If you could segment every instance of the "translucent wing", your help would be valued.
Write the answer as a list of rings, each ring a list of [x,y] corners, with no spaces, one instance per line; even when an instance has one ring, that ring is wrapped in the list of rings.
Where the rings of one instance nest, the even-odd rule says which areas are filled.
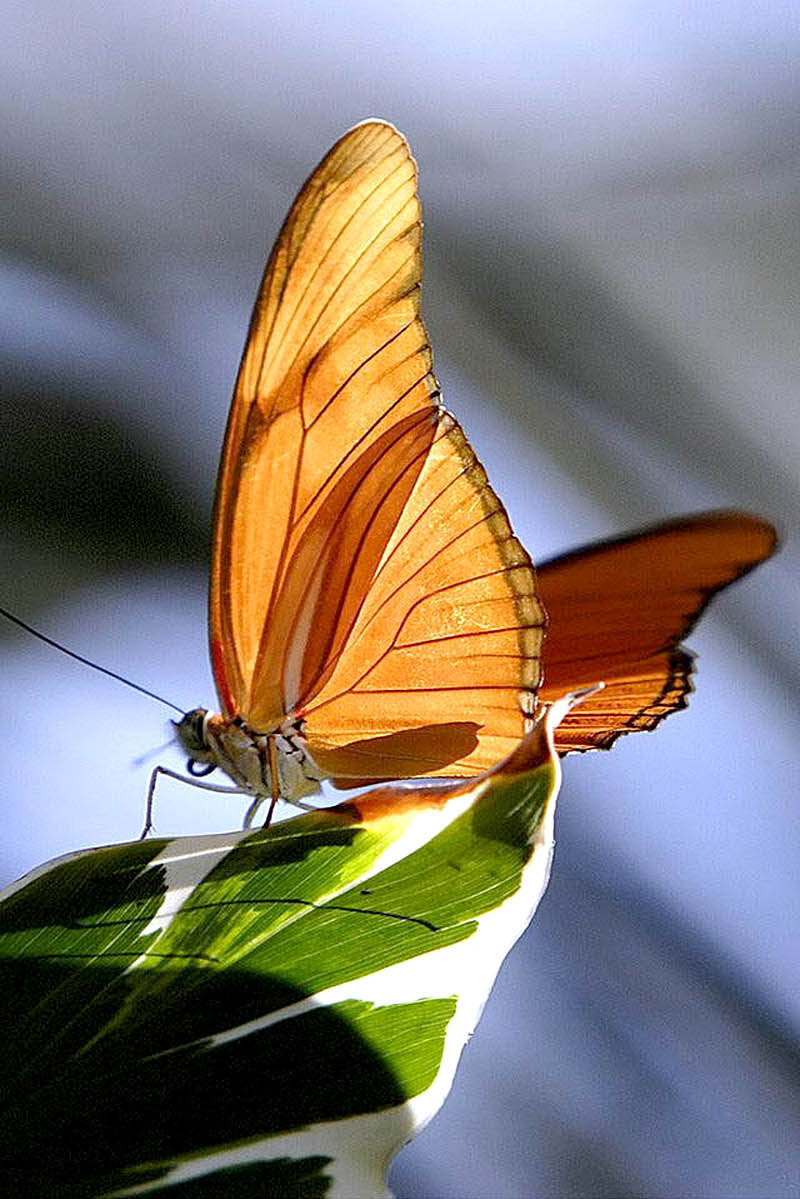
[[[421,223],[415,165],[403,136],[388,124],[370,121],[342,137],[314,172],[295,201],[271,255],[255,309],[232,404],[217,488],[210,601],[210,653],[223,712],[264,733],[301,718],[309,748],[323,769],[356,777],[387,774],[387,760],[396,776],[475,771],[495,760],[494,738],[520,737],[538,684],[542,618],[529,561],[455,421],[440,408],[427,337],[419,313]]]
[[[548,631],[544,649],[541,699],[547,703],[576,688],[603,680],[606,688],[567,715],[555,736],[559,752],[609,747],[621,733],[650,729],[671,712],[686,706],[691,686],[692,656],[678,645],[695,623],[715,593],[744,574],[773,552],[776,544],[775,530],[764,520],[739,512],[713,512],[668,522],[636,534],[587,546],[546,563],[537,572],[540,595],[548,614]]]
[[[439,418],[436,435],[408,501],[394,527],[347,644],[325,684],[306,706],[306,735],[315,761],[335,776],[412,777],[428,774],[467,775],[499,760],[525,732],[525,715],[533,711],[543,619],[528,558],[511,531],[504,511],[456,422],[445,412]]]

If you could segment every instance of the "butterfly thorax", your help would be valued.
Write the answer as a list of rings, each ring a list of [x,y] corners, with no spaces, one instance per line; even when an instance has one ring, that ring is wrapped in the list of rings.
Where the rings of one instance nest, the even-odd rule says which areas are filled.
[[[179,743],[188,754],[190,773],[201,773],[191,768],[197,763],[221,768],[244,792],[267,799],[273,796],[273,765],[277,768],[277,795],[288,802],[319,793],[321,780],[326,777],[310,756],[297,727],[265,734],[254,731],[239,717],[230,718],[198,708],[187,713],[175,726]]]

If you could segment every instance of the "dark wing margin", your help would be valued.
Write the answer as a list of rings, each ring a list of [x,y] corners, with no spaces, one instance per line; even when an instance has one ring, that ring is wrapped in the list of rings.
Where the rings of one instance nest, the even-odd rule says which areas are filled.
[[[652,729],[671,712],[684,708],[691,689],[692,655],[680,645],[716,593],[741,577],[774,552],[778,540],[773,526],[761,518],[737,511],[715,511],[669,521],[636,533],[588,545],[542,564],[537,571],[539,592],[549,618],[544,647],[541,701],[552,702],[565,693],[603,680],[606,688],[567,715],[556,733],[556,745],[560,753],[610,747],[622,733]]]

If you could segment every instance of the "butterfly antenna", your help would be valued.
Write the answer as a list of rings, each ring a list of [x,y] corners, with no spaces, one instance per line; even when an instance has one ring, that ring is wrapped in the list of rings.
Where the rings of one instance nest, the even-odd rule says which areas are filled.
[[[38,639],[85,665],[90,667],[167,706],[183,716],[183,709],[155,693],[135,683],[121,675],[75,652],[37,630],[4,608],[0,606],[0,614]]]
[[[160,754],[166,749],[175,745],[175,739],[174,737],[161,745],[150,750],[131,761],[131,767],[137,769]]]

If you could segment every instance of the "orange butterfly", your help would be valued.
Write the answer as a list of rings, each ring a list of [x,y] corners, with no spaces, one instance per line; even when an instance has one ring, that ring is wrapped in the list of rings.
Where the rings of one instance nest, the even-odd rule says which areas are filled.
[[[295,799],[317,792],[323,777],[345,787],[379,779],[474,775],[500,760],[524,736],[538,705],[601,679],[607,686],[568,716],[556,736],[561,752],[607,746],[623,731],[649,728],[686,702],[692,659],[677,645],[712,595],[772,552],[776,537],[768,523],[741,513],[716,513],[677,521],[633,537],[590,547],[547,564],[537,574],[457,422],[441,406],[425,327],[420,317],[421,220],[415,163],[403,135],[386,122],[368,121],[345,133],[310,177],[295,200],[272,252],[254,310],[229,417],[216,493],[210,596],[210,653],[222,714],[192,710],[175,726],[194,774],[219,765],[252,800],[249,818],[262,800]]]

